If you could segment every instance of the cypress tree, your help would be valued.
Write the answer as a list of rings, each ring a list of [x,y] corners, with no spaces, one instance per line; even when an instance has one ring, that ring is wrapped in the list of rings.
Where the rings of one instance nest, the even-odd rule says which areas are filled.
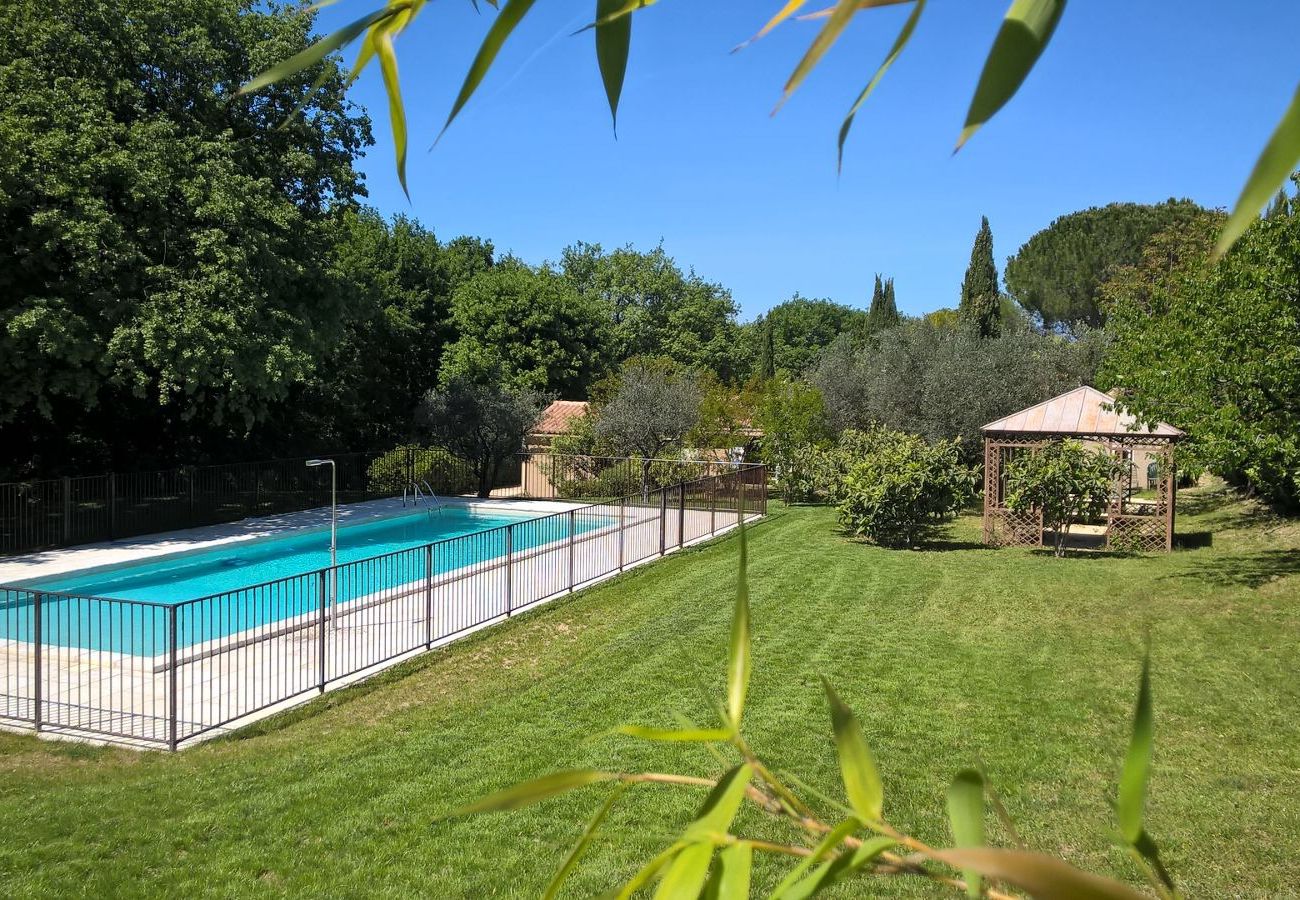
[[[990,227],[987,217],[982,217],[982,223],[973,246],[969,265],[962,283],[959,308],[961,318],[975,327],[982,337],[996,336],[999,331],[1000,309],[1000,295],[997,270],[993,257],[993,241]]]
[[[758,373],[762,379],[767,380],[774,378],[776,373],[773,329],[769,320],[764,318],[761,325],[762,329]]]
[[[1286,193],[1285,186],[1279,189],[1272,203],[1265,214],[1265,218],[1270,219],[1287,215],[1290,207],[1290,199]]]
[[[877,273],[871,304],[868,311],[866,326],[868,334],[873,334],[886,329],[897,326],[901,321],[901,317],[897,309],[894,292],[893,279],[883,279]]]

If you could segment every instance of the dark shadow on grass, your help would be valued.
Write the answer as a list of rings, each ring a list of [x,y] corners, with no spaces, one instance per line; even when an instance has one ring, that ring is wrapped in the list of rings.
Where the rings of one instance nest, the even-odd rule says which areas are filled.
[[[1176,532],[1174,539],[1174,548],[1180,550],[1188,550],[1208,548],[1213,546],[1213,532],[1209,531]]]
[[[1189,578],[1224,587],[1242,586],[1254,589],[1281,578],[1300,574],[1300,552],[1292,550],[1267,550],[1258,552],[1204,560],[1194,567],[1171,577],[1176,578]]]

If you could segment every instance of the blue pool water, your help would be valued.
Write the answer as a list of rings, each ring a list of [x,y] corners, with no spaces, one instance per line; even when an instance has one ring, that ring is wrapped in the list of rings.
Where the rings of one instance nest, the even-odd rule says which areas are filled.
[[[329,529],[228,545],[89,572],[75,572],[22,583],[23,590],[0,592],[0,637],[32,641],[35,624],[31,601],[35,591],[53,591],[42,600],[42,643],[149,656],[166,652],[170,627],[170,606],[176,605],[177,644],[182,648],[321,609],[320,570],[330,565]],[[459,507],[446,507],[440,512],[427,511],[338,528],[337,603],[344,604],[359,597],[426,578],[431,558],[433,576],[506,554],[506,525],[511,525],[511,548],[520,551],[568,537],[570,517],[491,513]],[[604,524],[593,517],[581,516],[575,526],[578,533]],[[151,601],[155,606],[121,603],[113,600]],[[423,546],[436,542],[433,552],[426,555]]]

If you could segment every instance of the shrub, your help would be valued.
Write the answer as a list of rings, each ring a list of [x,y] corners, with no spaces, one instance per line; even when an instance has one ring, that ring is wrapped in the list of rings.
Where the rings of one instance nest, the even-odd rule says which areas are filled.
[[[957,513],[973,499],[977,480],[976,469],[961,463],[958,441],[929,444],[918,436],[880,430],[854,435],[855,451],[845,451],[853,461],[838,490],[839,521],[847,531],[886,546],[909,546],[926,530]]]
[[[469,463],[445,450],[415,445],[402,445],[377,458],[368,466],[367,473],[370,492],[397,495],[408,487],[413,477],[416,482],[426,482],[438,494],[453,495],[471,493],[475,490],[476,482]]]
[[[1044,527],[1054,532],[1054,555],[1064,556],[1065,543],[1071,526],[1081,518],[1099,515],[1108,503],[1121,463],[1109,453],[1090,449],[1079,442],[1069,440],[1050,444],[1015,458],[1006,467],[1007,488],[1006,501],[1009,508],[1016,511],[1042,509]]]

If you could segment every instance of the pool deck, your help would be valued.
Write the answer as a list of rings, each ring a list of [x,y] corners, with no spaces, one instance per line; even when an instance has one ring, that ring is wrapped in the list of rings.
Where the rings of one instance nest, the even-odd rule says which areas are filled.
[[[263,539],[305,529],[324,529],[330,526],[330,508],[325,507],[310,510],[104,542],[3,558],[0,562],[0,586],[71,572],[113,566],[163,555],[201,550],[222,545]],[[470,506],[490,511],[531,513],[539,517],[580,507],[584,504],[561,501],[494,498],[449,497],[442,500],[447,505]],[[340,527],[413,512],[414,508],[397,497],[344,505],[338,507],[338,523]]]

